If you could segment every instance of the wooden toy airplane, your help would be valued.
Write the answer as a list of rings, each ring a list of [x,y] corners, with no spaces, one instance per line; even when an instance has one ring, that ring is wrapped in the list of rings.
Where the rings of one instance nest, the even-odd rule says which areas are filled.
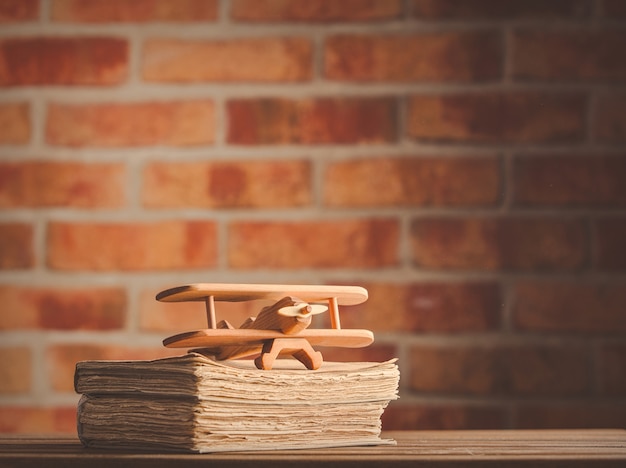
[[[208,329],[182,333],[167,338],[162,342],[166,347],[183,348],[198,348],[199,352],[213,355],[220,360],[249,356],[260,353],[255,362],[257,368],[267,370],[272,368],[275,359],[280,355],[291,355],[311,370],[318,369],[323,361],[322,353],[314,350],[312,346],[363,347],[373,343],[373,334],[370,330],[352,329],[341,329],[338,305],[354,305],[367,301],[368,294],[364,288],[353,286],[322,286],[246,284],[214,284],[203,283],[182,286],[162,291],[156,296],[157,300],[167,302],[196,301],[206,302]],[[216,322],[215,300],[234,302],[270,299],[278,302],[261,310],[257,317],[247,319],[239,328],[235,328],[226,321]],[[326,311],[330,312],[331,329],[307,329],[313,316]]]

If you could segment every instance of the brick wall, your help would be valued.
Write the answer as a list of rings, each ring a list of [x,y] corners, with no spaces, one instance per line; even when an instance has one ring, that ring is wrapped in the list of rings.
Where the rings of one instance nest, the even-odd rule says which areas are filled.
[[[385,413],[384,428],[625,427],[626,411],[626,2],[615,0],[342,0],[175,0],[0,0],[0,432],[73,432],[76,400],[71,383],[76,360],[150,358],[172,354],[159,344],[167,335],[204,326],[199,305],[166,305],[153,301],[157,290],[190,282],[265,282],[358,284],[370,289],[370,301],[342,314],[344,326],[371,328],[377,336],[374,347],[345,354],[329,349],[326,358],[400,359],[402,398]],[[229,311],[233,324],[256,312],[245,303]]]

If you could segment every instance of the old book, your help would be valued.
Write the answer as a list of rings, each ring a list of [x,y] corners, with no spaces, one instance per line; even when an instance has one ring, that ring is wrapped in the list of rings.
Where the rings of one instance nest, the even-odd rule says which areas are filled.
[[[285,449],[365,445],[393,444],[393,440],[381,439],[381,416],[389,401],[397,398],[399,375],[395,360],[379,363],[344,363],[324,362],[319,369],[310,371],[294,359],[278,359],[271,370],[258,370],[251,360],[217,361],[198,353],[190,353],[182,356],[151,361],[86,361],[77,363],[75,377],[75,390],[82,395],[78,410],[78,433],[82,442],[89,447],[112,447],[137,450],[151,449],[202,452]]]

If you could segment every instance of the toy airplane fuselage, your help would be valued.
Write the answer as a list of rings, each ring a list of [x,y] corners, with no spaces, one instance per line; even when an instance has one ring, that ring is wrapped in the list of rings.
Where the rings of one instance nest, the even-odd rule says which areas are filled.
[[[192,284],[162,291],[157,296],[157,300],[166,302],[195,301],[205,301],[209,328],[175,335],[165,339],[163,343],[166,347],[183,348],[194,348],[201,353],[214,355],[218,359],[233,359],[261,353],[254,362],[259,369],[271,369],[274,361],[281,354],[291,355],[300,361],[309,369],[318,369],[323,361],[321,353],[314,350],[313,346],[363,347],[373,343],[373,334],[370,330],[341,329],[338,305],[357,305],[367,299],[367,291],[363,288],[352,286],[245,285],[240,284]],[[257,316],[248,318],[238,329],[225,320],[216,321],[215,301],[225,301],[238,302],[258,299],[275,300],[273,305],[263,308]],[[309,329],[313,316],[329,310],[332,329]]]

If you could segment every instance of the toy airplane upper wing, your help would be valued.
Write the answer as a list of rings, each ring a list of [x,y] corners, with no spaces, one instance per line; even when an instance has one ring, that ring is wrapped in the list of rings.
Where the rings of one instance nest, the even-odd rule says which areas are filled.
[[[370,330],[352,329],[341,329],[338,305],[354,305],[367,301],[368,294],[364,288],[353,286],[305,286],[301,285],[231,284],[202,283],[182,286],[159,292],[157,300],[166,302],[197,301],[205,302],[208,324],[207,329],[183,333],[166,338],[163,343],[166,347],[185,348],[198,348],[199,352],[215,355],[216,359],[232,359],[261,353],[254,362],[259,369],[271,369],[274,361],[281,354],[294,356],[309,369],[318,369],[323,361],[322,353],[314,350],[312,346],[365,347],[373,342],[373,334]],[[273,305],[263,308],[256,317],[250,317],[238,329],[225,320],[217,322],[215,301],[239,302],[258,299],[267,299],[276,301]],[[330,315],[331,329],[308,329],[313,316],[328,311]]]

